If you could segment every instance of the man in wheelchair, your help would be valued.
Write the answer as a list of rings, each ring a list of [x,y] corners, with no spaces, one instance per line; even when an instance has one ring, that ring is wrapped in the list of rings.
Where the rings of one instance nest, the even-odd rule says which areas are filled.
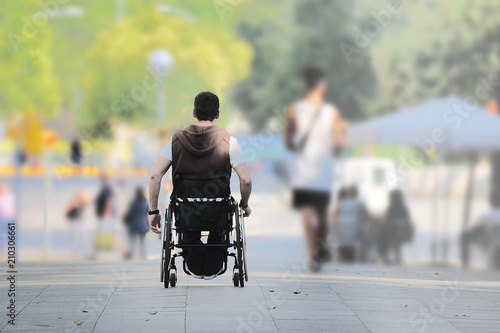
[[[176,202],[175,217],[179,244],[202,245],[201,230],[209,231],[207,244],[218,244],[224,242],[227,235],[222,229],[226,228],[228,217],[233,215],[228,210],[230,206],[219,200],[230,197],[229,182],[233,168],[239,177],[241,196],[240,206],[246,217],[252,213],[248,203],[252,188],[252,182],[250,173],[242,155],[241,148],[236,138],[230,135],[225,129],[217,127],[214,123],[219,117],[219,98],[211,92],[202,92],[195,96],[193,114],[197,124],[176,131],[161,152],[150,178],[150,204],[149,221],[152,232],[161,234],[161,217],[158,207],[158,198],[163,176],[171,166],[174,189],[170,198],[185,202]],[[186,248],[182,252],[187,272],[194,277],[204,279],[211,279],[223,273],[226,249],[212,248]]]

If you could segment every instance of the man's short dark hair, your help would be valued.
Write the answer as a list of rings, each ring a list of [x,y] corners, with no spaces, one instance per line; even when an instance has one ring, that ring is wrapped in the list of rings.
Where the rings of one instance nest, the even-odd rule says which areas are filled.
[[[194,104],[194,111],[197,119],[203,121],[213,121],[217,117],[219,110],[219,101],[218,96],[210,92],[201,92],[195,97]]]
[[[309,67],[304,70],[303,75],[306,90],[308,91],[312,90],[316,88],[318,84],[326,78],[326,72],[321,69],[314,67]]]

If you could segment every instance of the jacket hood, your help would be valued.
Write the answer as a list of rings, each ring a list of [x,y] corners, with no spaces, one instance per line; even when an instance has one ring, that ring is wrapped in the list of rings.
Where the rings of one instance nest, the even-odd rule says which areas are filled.
[[[190,125],[184,129],[176,131],[176,137],[184,148],[192,154],[196,156],[202,157],[207,155],[213,151],[221,141],[222,142],[227,134],[227,131],[214,125],[208,126]]]

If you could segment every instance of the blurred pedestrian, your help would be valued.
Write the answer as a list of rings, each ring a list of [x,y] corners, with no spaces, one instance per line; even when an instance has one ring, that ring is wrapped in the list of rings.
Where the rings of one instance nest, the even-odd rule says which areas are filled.
[[[141,259],[147,259],[145,240],[145,236],[149,229],[148,217],[149,205],[142,188],[137,188],[134,199],[130,202],[129,208],[124,219],[128,229],[129,239],[129,250],[127,256],[129,259],[134,256],[136,239],[139,238],[140,244],[140,253]]]
[[[385,264],[402,264],[402,245],[407,242],[411,241],[414,232],[410,214],[404,199],[403,191],[397,190],[392,190],[389,195],[389,204],[381,230],[379,241],[379,251]],[[393,254],[394,259],[390,258]]]
[[[72,163],[76,166],[80,167],[82,162],[82,151],[80,142],[78,139],[74,139],[71,143],[70,156]]]
[[[87,204],[87,200],[85,192],[82,189],[76,192],[74,197],[68,205],[66,211],[66,216],[69,223],[71,244],[74,257],[77,258],[80,256],[85,254],[87,247],[87,231],[84,223],[83,216],[84,210]]]
[[[364,201],[359,197],[358,187],[353,185],[349,188],[350,194],[351,199],[355,202],[358,208],[359,228],[359,235],[360,239],[359,248],[359,253],[357,257],[361,262],[366,262],[368,259],[369,252],[372,247],[374,247],[377,241],[376,237],[377,229],[373,220]]]
[[[464,268],[468,268],[470,259],[470,248],[472,244],[478,245],[486,256],[490,267],[494,269],[500,269],[500,207],[496,206],[497,200],[494,193],[490,193],[490,202],[493,210],[481,216],[477,224],[472,227],[467,229],[462,232],[460,238],[461,260]]]
[[[360,258],[361,254],[364,233],[363,232],[368,220],[368,215],[367,210],[363,202],[358,197],[357,188],[353,186],[351,187],[344,187],[339,190],[338,201],[338,206],[335,221],[336,231],[339,247],[339,260],[345,262],[354,262],[356,258]]]
[[[8,227],[8,223],[15,222],[16,216],[16,202],[15,197],[10,188],[8,184],[4,183],[0,183],[0,253],[2,254],[7,252],[7,243]]]
[[[324,96],[327,90],[326,74],[321,70],[316,68],[307,68],[304,73],[304,79],[306,91],[305,98],[293,104],[288,108],[286,121],[285,138],[286,147],[296,154],[294,164],[291,174],[291,183],[293,190],[293,207],[299,209],[301,213],[311,260],[311,271],[319,269],[318,263],[329,260],[331,256],[326,242],[327,228],[327,211],[330,201],[330,195],[334,178],[334,156],[340,152],[344,141],[340,114],[336,107],[324,101]]]
[[[94,241],[93,239],[94,246],[92,258],[96,258],[98,252],[105,250],[111,250],[115,248],[119,248],[124,256],[126,253],[122,242],[118,236],[118,231],[116,221],[116,211],[114,193],[110,183],[109,176],[106,174],[102,174],[100,178],[101,184],[101,188],[95,201],[96,215],[98,220],[97,229],[94,235]]]

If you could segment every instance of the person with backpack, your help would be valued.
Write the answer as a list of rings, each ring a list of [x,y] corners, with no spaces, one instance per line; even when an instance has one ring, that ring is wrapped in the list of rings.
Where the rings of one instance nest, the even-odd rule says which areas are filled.
[[[319,268],[319,262],[324,262],[331,258],[328,245],[326,244],[327,226],[327,211],[334,179],[334,156],[339,154],[343,146],[344,140],[340,113],[336,107],[325,102],[324,98],[327,91],[326,73],[318,68],[307,68],[304,73],[305,90],[306,90],[305,98],[291,105],[287,111],[285,134],[285,143],[288,149],[293,152],[295,156],[291,176],[291,183],[293,191],[293,206],[301,212],[310,258],[310,269],[316,272]]]
[[[145,240],[145,236],[149,229],[148,217],[149,205],[142,188],[138,187],[136,190],[134,199],[130,203],[128,211],[125,216],[124,221],[128,229],[129,239],[129,250],[126,258],[130,259],[133,258],[136,239],[139,238],[140,244],[140,251],[141,259],[147,259]]]
[[[404,198],[403,192],[397,189],[390,192],[389,197],[389,204],[381,230],[379,244],[379,248],[382,259],[386,264],[402,264],[402,248],[403,244],[412,240],[414,231],[409,211]]]

